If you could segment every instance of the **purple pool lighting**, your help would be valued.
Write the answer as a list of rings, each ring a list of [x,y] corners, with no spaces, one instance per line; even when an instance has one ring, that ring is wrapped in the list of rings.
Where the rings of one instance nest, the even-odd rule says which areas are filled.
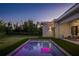
[[[41,52],[48,53],[51,51],[50,48],[41,48]]]
[[[38,40],[33,39],[31,40],[30,40],[27,42],[26,42],[16,49],[9,54],[9,56],[62,56],[66,55],[62,50],[57,47],[54,43],[49,40],[40,40],[36,39]]]

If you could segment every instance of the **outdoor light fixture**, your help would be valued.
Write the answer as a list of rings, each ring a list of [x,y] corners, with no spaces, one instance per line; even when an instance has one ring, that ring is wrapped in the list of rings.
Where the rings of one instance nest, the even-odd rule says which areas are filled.
[[[51,25],[49,28],[49,31],[53,31],[51,29]]]

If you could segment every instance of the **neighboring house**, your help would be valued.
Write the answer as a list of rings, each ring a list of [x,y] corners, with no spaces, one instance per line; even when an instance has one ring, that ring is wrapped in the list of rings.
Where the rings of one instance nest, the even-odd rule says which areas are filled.
[[[54,37],[54,31],[55,33],[54,29],[54,25],[53,22],[43,22],[42,25],[42,33],[43,37]]]
[[[76,4],[73,6],[62,15],[56,20],[55,21],[55,37],[60,38],[71,36],[79,36],[79,4]]]

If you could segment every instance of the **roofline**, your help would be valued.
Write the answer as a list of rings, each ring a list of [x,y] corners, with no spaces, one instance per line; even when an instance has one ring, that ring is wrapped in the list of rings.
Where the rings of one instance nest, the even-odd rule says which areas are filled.
[[[69,9],[59,17],[56,21],[57,23],[59,21],[66,16],[73,11],[74,11],[74,7],[76,10],[76,6],[79,5],[79,3],[74,4],[70,9]],[[73,10],[72,11],[72,9],[73,9]]]

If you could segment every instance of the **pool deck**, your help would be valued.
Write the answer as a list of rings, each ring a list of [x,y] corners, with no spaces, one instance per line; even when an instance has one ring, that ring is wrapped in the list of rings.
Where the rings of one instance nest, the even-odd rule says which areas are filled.
[[[74,44],[79,45],[79,41],[75,41],[66,39],[63,40],[70,42]]]

